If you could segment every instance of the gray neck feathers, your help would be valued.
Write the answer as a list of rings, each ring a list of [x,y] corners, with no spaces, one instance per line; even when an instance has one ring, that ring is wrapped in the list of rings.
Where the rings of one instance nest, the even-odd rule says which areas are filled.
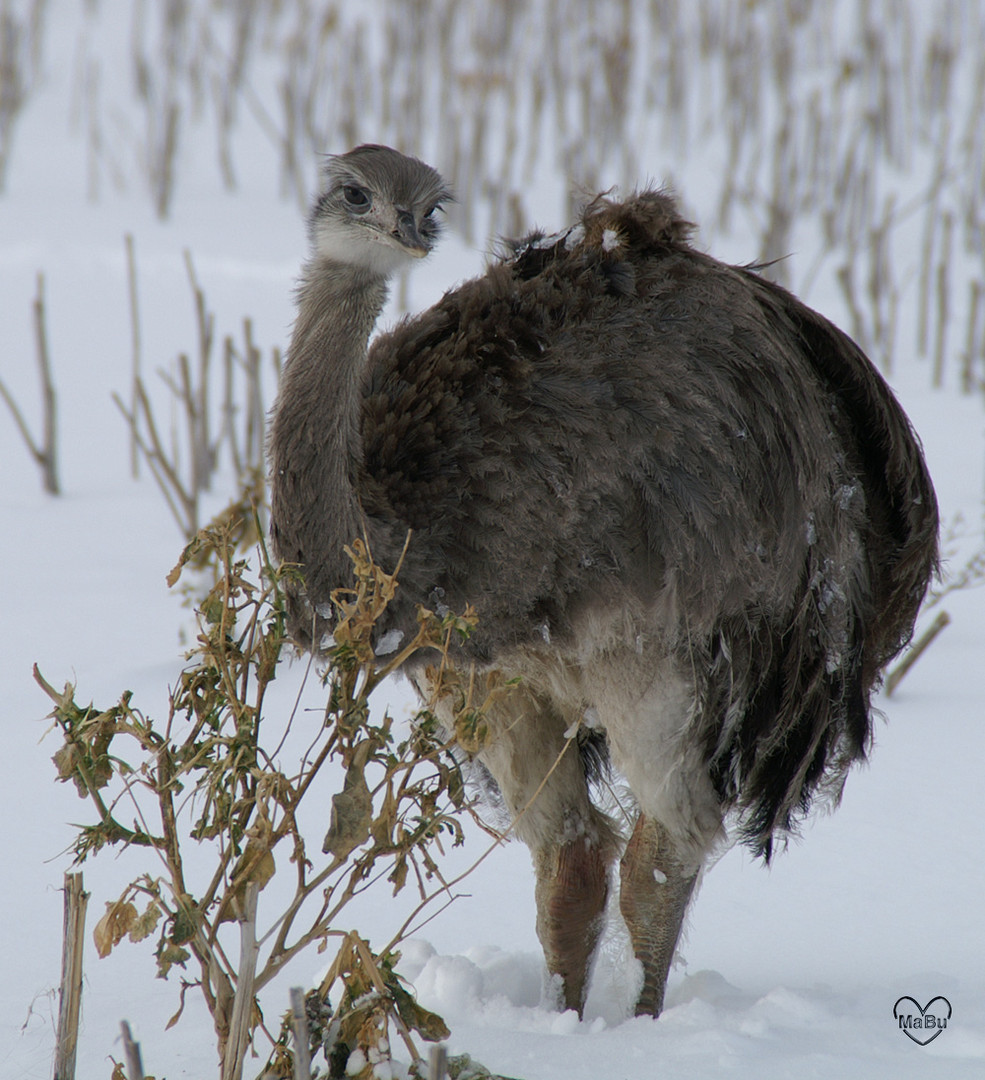
[[[312,259],[304,268],[298,292],[298,312],[271,431],[270,456],[274,475],[272,517],[275,524],[275,545],[282,560],[304,564],[308,594],[317,605],[327,601],[330,590],[349,577],[342,548],[362,532],[360,510],[352,479],[361,453],[360,412],[369,336],[387,298],[387,280],[360,267]]]

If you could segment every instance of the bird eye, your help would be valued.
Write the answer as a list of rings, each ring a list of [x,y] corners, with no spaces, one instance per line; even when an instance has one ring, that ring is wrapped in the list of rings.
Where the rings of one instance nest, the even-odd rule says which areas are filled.
[[[358,211],[363,211],[368,210],[371,204],[371,197],[366,191],[359,187],[354,185],[345,185],[342,190],[344,200],[347,206],[351,209]]]

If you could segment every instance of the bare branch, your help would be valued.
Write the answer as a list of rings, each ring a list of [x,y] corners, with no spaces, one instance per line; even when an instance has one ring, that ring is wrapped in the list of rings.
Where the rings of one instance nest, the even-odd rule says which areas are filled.
[[[44,408],[43,464],[45,489],[50,493],[56,495],[60,493],[58,473],[57,438],[57,410],[56,395],[51,370],[45,320],[44,291],[44,276],[40,273],[37,278],[37,295],[33,303],[33,308],[37,350],[37,359],[42,381]]]
[[[928,628],[913,644],[901,660],[886,678],[886,695],[891,696],[902,679],[939,634],[950,622],[950,615],[945,611],[941,611]]]
[[[141,341],[135,252],[133,236],[128,232],[125,237],[128,289],[131,326],[132,388],[130,411],[132,415],[136,414],[137,385],[141,371]],[[139,450],[136,433],[131,426],[131,474],[134,479],[139,477]]]
[[[36,356],[42,387],[43,419],[43,436],[40,442],[35,440],[21,411],[7,386],[0,379],[0,392],[31,455],[42,470],[43,484],[46,491],[54,495],[60,494],[57,448],[57,401],[50,363],[45,322],[44,289],[44,276],[40,273],[37,278],[37,294],[32,306],[36,343]]]

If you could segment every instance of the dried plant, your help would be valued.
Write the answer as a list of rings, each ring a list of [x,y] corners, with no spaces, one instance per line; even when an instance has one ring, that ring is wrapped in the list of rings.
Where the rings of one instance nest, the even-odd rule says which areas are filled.
[[[959,513],[950,520],[942,531],[942,562],[945,568],[937,582],[927,595],[922,610],[925,614],[935,607],[946,597],[956,592],[977,588],[985,584],[985,548],[978,533],[967,528],[963,515]],[[887,696],[891,696],[900,682],[951,621],[951,615],[945,610],[940,610],[921,634],[915,639],[886,676],[885,689]],[[976,546],[955,569],[951,567],[954,561],[959,558],[968,540],[974,540]]]
[[[20,13],[9,3],[0,7],[0,194],[4,191],[7,170],[12,150],[14,129],[31,92],[36,84],[40,65],[40,54],[44,28],[45,0],[32,0],[28,5],[20,5]]]
[[[742,0],[598,4],[588,0],[476,6],[457,0],[420,0],[409,20],[402,6],[384,2],[358,10],[338,5],[168,2],[156,8],[141,3],[132,8],[131,56],[136,91],[132,115],[107,122],[95,111],[107,108],[92,91],[87,126],[99,136],[92,167],[111,167],[116,184],[129,149],[111,146],[114,137],[135,144],[159,214],[166,216],[176,189],[181,143],[193,129],[212,125],[221,187],[234,187],[244,146],[241,122],[247,115],[280,163],[281,194],[307,204],[323,152],[380,140],[439,163],[461,197],[450,218],[472,243],[531,227],[531,191],[553,179],[558,216],[570,215],[583,194],[614,183],[629,189],[645,178],[669,180],[718,144],[725,150],[708,220],[727,230],[741,213],[742,229],[755,235],[749,254],[801,293],[822,276],[832,292],[849,289],[847,314],[859,337],[887,369],[901,345],[916,340],[936,382],[952,377],[947,325],[956,319],[968,327],[959,374],[963,389],[985,383],[977,293],[985,217],[985,67],[978,62],[985,37],[985,12],[970,4],[957,21],[946,5],[924,13],[916,0],[895,4],[750,4]],[[892,200],[902,174],[918,164],[932,179],[921,207],[924,245],[917,250]],[[95,33],[83,63],[86,87],[98,87],[101,59]]]
[[[968,527],[963,514],[958,513],[948,523],[942,534],[942,561],[947,569],[942,578],[929,594],[924,609],[931,609],[953,592],[979,587],[985,584],[985,547],[979,532]],[[954,568],[954,563],[966,546],[966,542],[973,538],[977,541],[977,545],[972,552],[965,557],[962,564]]]
[[[155,937],[158,975],[182,974],[180,1016],[188,989],[198,988],[213,1017],[224,1080],[239,1080],[248,1046],[264,1035],[272,1049],[267,1076],[290,1076],[292,1056],[285,1030],[274,1036],[260,1016],[255,995],[297,955],[312,947],[337,951],[323,984],[308,995],[309,1050],[345,1067],[347,1075],[369,1079],[397,1034],[420,1064],[414,1033],[427,1041],[446,1037],[447,1029],[438,1017],[419,1007],[396,973],[400,939],[426,904],[451,894],[435,860],[444,843],[458,845],[463,839],[461,816],[468,808],[460,771],[432,712],[424,709],[402,735],[386,712],[381,718],[368,708],[370,692],[413,653],[430,649],[440,670],[451,640],[471,633],[475,614],[438,616],[421,608],[414,639],[385,663],[374,654],[373,628],[397,589],[396,577],[375,566],[360,541],[351,550],[357,587],[334,594],[338,620],[324,675],[328,703],[297,761],[282,765],[297,717],[271,710],[266,696],[286,644],[280,583],[291,567],[274,568],[260,545],[261,576],[253,576],[228,527],[203,531],[187,546],[169,580],[174,584],[190,561],[207,551],[218,574],[198,608],[199,637],[170,696],[169,715],[163,724],[142,713],[128,691],[110,708],[80,705],[71,683],[58,692],[36,671],[36,679],[54,703],[52,716],[64,742],[54,757],[60,781],[71,781],[96,810],[96,821],[79,829],[74,848],[78,864],[107,847],[148,847],[157,858],[106,909],[93,934],[103,957],[122,941]],[[421,902],[393,940],[375,953],[360,935],[337,928],[345,905],[384,876],[397,894],[411,880],[418,888]],[[322,804],[327,766],[342,768],[345,780],[331,799],[332,815],[321,858],[298,822],[313,790]],[[275,874],[289,872],[296,878],[289,903],[259,931],[258,899]],[[206,881],[186,872],[185,856],[192,842],[213,852],[213,866]],[[478,708],[463,696],[458,717],[474,732]]]
[[[460,196],[450,220],[474,244],[533,225],[532,193],[554,192],[554,220],[571,214],[585,192],[616,184],[626,189],[697,167],[713,185],[701,221],[729,230],[740,218],[750,257],[802,294],[822,278],[831,296],[850,287],[846,317],[887,370],[902,347],[930,360],[928,378],[974,390],[985,383],[979,292],[984,282],[980,257],[985,238],[985,64],[985,9],[970,3],[955,20],[949,5],[824,3],[770,4],[725,0],[595,3],[591,0],[477,6],[458,0],[418,0],[409,19],[403,5],[277,4],[172,1],[131,6],[130,60],[135,92],[125,107],[100,94],[104,71],[120,66],[89,7],[77,91],[90,144],[88,190],[95,196],[105,169],[114,188],[126,184],[135,158],[159,215],[168,215],[180,175],[183,145],[204,128],[214,136],[216,169],[223,190],[231,190],[258,134],[280,165],[281,193],[306,206],[324,152],[379,140],[439,163]],[[45,25],[41,0],[19,22],[5,10],[0,32],[0,175],[10,152],[9,132],[31,85]],[[912,224],[891,205],[904,173],[929,177],[920,207],[923,243],[912,244]],[[968,328],[955,364],[952,324]]]
[[[179,408],[180,428],[172,429],[171,442],[167,444],[140,370],[140,336],[132,241],[127,237],[130,306],[132,323],[133,363],[131,398],[128,404],[115,392],[112,398],[129,425],[132,458],[145,460],[186,539],[194,538],[201,524],[201,497],[210,490],[225,449],[241,496],[223,516],[250,523],[249,504],[263,507],[265,480],[265,404],[262,374],[262,354],[254,340],[251,319],[244,319],[242,348],[230,334],[223,339],[221,374],[215,370],[216,333],[214,312],[210,311],[189,251],[185,251],[185,264],[194,304],[198,339],[193,361],[186,352],[178,356],[175,373],[159,372]],[[273,373],[280,374],[280,351],[272,349]]]
[[[186,113],[185,93],[197,94],[200,75],[190,39],[194,23],[190,6],[182,0],[165,0],[162,4],[152,6],[151,13],[161,15],[160,34],[155,55],[145,44],[145,25],[147,10],[142,2],[136,5],[131,37],[135,97],[144,109],[145,134],[139,148],[139,156],[149,185],[157,214],[162,220],[168,216],[175,186],[175,162],[178,151],[182,124]]]
[[[32,306],[36,345],[36,358],[42,389],[43,429],[41,439],[35,439],[23,414],[12,394],[4,382],[0,379],[0,392],[30,453],[42,471],[42,482],[46,491],[54,495],[60,494],[58,448],[57,399],[52,372],[48,347],[44,293],[44,277],[40,273],[37,278],[37,294]]]

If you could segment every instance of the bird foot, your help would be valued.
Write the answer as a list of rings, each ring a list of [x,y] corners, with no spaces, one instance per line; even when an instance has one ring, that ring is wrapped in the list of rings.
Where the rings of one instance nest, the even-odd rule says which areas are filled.
[[[608,886],[609,854],[601,844],[581,838],[539,852],[535,859],[537,878],[537,931],[544,951],[549,973],[561,976],[564,1007],[582,1015],[590,968],[603,925]]]
[[[620,908],[628,929],[635,954],[643,968],[643,983],[635,1010],[636,1015],[659,1016],[663,1006],[666,982],[687,909],[697,878],[698,868],[684,864],[679,858],[667,831],[656,821],[641,815],[625,850],[620,866]]]

